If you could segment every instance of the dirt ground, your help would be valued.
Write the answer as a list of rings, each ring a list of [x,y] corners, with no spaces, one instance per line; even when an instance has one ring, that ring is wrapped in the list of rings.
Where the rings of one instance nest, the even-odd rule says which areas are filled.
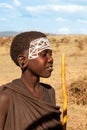
[[[52,41],[53,39],[54,41],[52,44],[53,51],[54,65],[54,70],[51,77],[47,79],[45,79],[41,78],[41,81],[50,84],[54,87],[56,94],[56,103],[61,107],[61,111],[63,111],[62,107],[63,105],[62,89],[61,76],[61,66],[62,54],[65,54],[66,60],[66,83],[67,94],[68,98],[67,115],[67,130],[87,130],[87,49],[86,36],[80,37],[82,36],[74,36],[74,38],[69,36],[67,37],[63,36],[59,36],[59,37],[56,41],[54,37],[51,37]],[[20,77],[21,73],[20,69],[16,66],[10,58],[9,53],[9,47],[5,46],[0,46],[0,85],[7,83],[16,78]],[[62,120],[62,116],[61,114],[61,118]],[[53,43],[56,42],[56,44]]]

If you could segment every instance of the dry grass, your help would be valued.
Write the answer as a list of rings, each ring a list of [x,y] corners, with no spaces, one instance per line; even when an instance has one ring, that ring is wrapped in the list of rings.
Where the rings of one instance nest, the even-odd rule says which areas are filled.
[[[48,79],[41,79],[42,82],[45,82],[50,84],[54,87],[56,94],[56,101],[57,105],[60,105],[62,110],[63,99],[62,98],[61,71],[61,57],[64,52],[66,56],[66,81],[68,100],[68,112],[67,117],[68,115],[67,124],[67,130],[87,130],[87,35],[71,35],[65,36],[67,35],[62,36],[60,35],[58,36],[48,36],[51,42],[53,50],[54,66],[54,70],[52,76]],[[21,73],[20,69],[14,64],[10,58],[9,53],[9,49],[10,43],[12,39],[10,37],[10,40],[3,38],[5,39],[4,43],[2,39],[2,43],[4,44],[0,44],[0,85],[1,85],[10,81],[16,78],[20,77]],[[6,41],[6,45],[5,43]]]

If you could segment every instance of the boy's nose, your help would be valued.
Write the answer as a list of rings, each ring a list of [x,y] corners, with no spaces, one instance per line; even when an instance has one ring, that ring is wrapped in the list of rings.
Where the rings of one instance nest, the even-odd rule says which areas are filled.
[[[53,63],[53,57],[49,55],[48,58],[48,62]]]

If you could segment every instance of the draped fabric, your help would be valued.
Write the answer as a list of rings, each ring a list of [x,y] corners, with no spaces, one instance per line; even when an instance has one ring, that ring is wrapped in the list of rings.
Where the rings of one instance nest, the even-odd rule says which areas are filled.
[[[55,103],[54,99],[52,98],[54,94],[53,89],[45,84],[41,84],[48,87],[45,88],[45,92],[43,98],[41,100],[34,97],[31,93],[24,85],[21,80],[18,79],[8,84],[4,85],[0,91],[4,91],[6,88],[10,95],[10,102],[8,112],[5,123],[4,128],[4,130],[62,130],[62,125],[60,121],[60,117],[61,111],[60,113],[60,108],[54,105]],[[49,100],[50,103],[48,103],[48,100]],[[47,98],[48,96],[48,99]]]

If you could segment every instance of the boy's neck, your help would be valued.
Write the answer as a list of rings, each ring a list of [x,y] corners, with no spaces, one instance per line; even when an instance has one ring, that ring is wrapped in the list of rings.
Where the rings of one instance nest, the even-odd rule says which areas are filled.
[[[21,80],[23,81],[27,88],[28,86],[29,88],[32,87],[34,89],[39,83],[39,77],[34,76],[30,75],[28,75],[25,73],[24,72],[21,76]]]
[[[29,78],[22,75],[21,78],[22,81],[32,94],[34,97],[41,99],[43,96],[44,88],[40,85],[38,77],[36,80],[35,78],[37,77],[29,77]]]

